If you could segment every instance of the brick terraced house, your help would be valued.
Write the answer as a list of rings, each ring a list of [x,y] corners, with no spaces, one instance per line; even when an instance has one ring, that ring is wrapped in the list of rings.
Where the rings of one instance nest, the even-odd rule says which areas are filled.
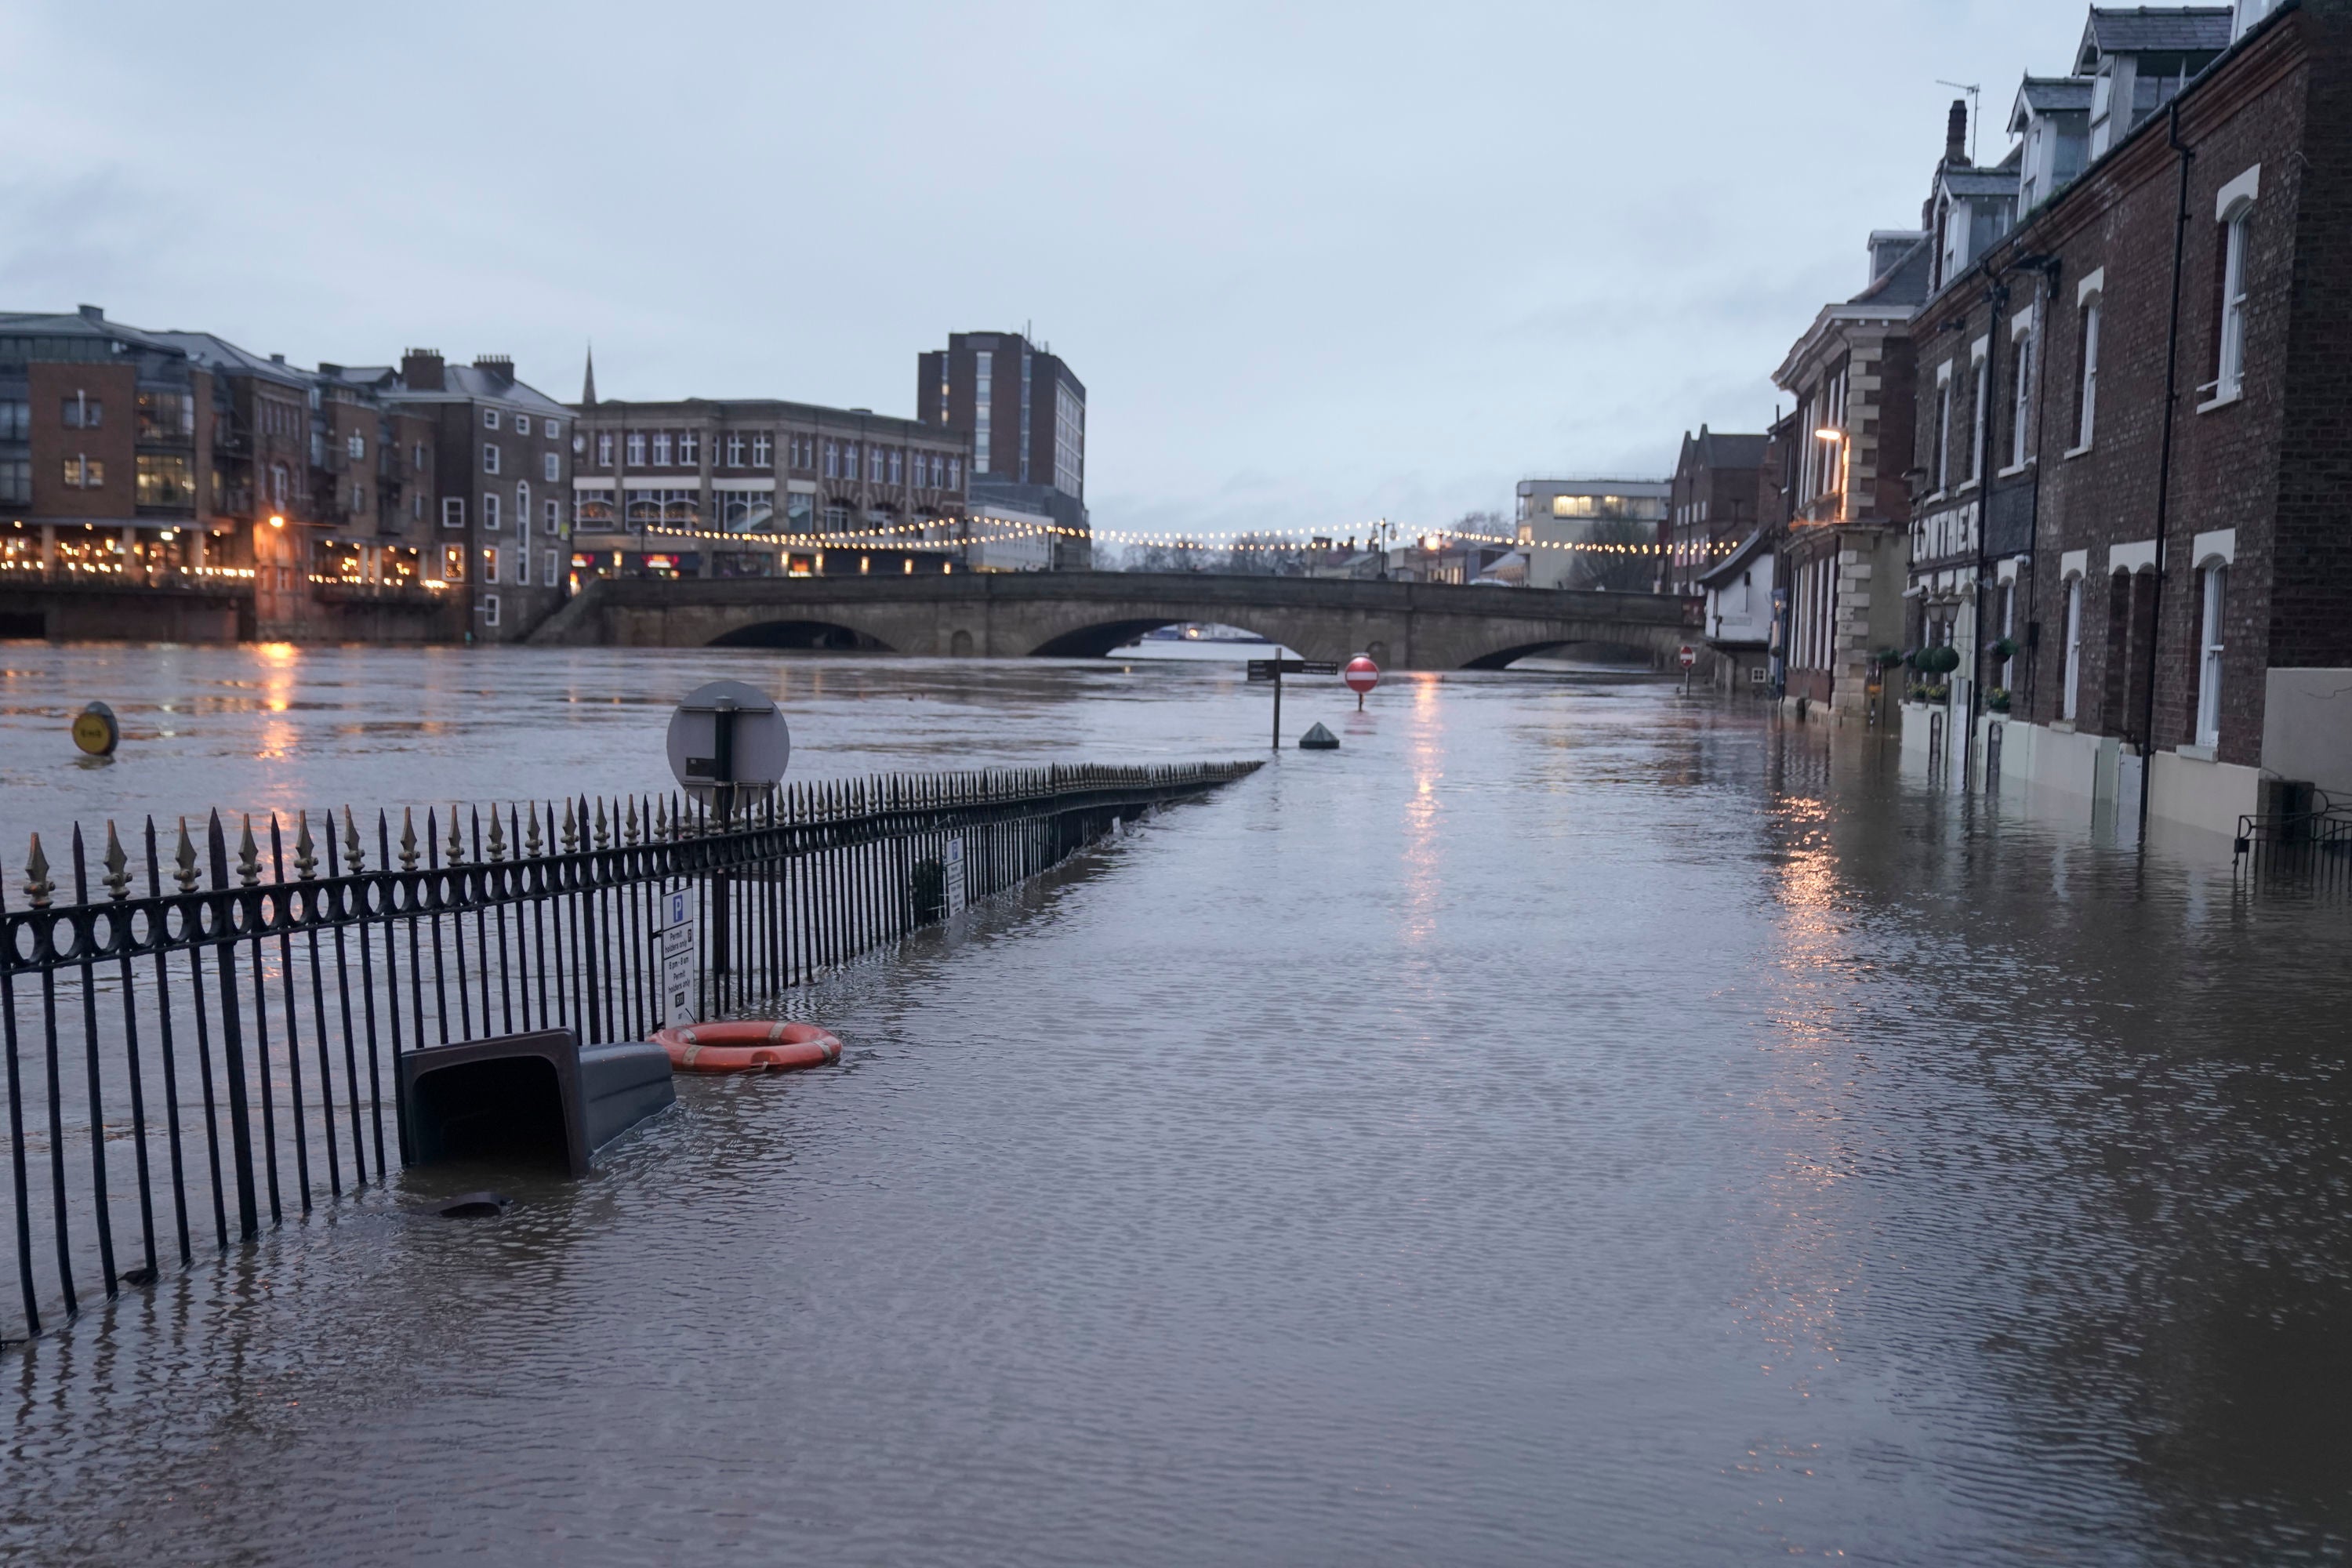
[[[2228,833],[2279,790],[2312,784],[2352,797],[2352,453],[2342,415],[2352,387],[2352,257],[2341,240],[2352,211],[2352,0],[2091,12],[2071,79],[2026,78],[2011,118],[2024,170],[2007,211],[1980,200],[1966,220],[1998,231],[1989,244],[1946,248],[1915,331],[1919,465],[1909,550],[1909,642],[1953,645],[1960,664],[1937,717],[1961,745],[1970,778],[2134,821],[2145,800],[2149,829]]]

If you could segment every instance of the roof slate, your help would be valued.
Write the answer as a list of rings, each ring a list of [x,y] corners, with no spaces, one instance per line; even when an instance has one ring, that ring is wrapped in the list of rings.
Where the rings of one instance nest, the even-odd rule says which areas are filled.
[[[1928,295],[1932,275],[1932,237],[1922,234],[1897,260],[1861,292],[1847,302],[1915,306],[1923,303]]]
[[[2220,51],[2230,47],[2234,10],[2229,6],[2100,8],[2091,8],[2078,61],[2086,69],[2103,55]]]

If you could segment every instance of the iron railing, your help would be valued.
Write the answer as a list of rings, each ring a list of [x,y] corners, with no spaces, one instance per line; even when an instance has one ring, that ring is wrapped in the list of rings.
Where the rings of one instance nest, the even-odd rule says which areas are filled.
[[[0,1313],[0,1342],[77,1311],[92,1282],[110,1297],[299,1213],[384,1177],[405,1150],[397,1058],[422,1046],[556,1026],[594,1040],[642,1037],[668,1022],[683,977],[696,1018],[760,1009],[791,988],[1044,870],[1139,814],[1245,775],[1256,763],[1149,767],[1060,767],[789,786],[724,823],[675,797],[577,798],[437,813],[339,816],[145,826],[126,846],[111,822],[94,858],[77,826],[60,868],[34,837],[23,880],[26,908],[0,900],[0,1032],[5,1030],[8,1211],[13,1218],[18,1307]],[[693,955],[665,994],[666,912],[682,892],[692,913]]]
[[[2311,808],[2281,810],[2239,816],[2233,848],[2233,868],[2241,879],[2254,886],[2283,889],[2295,887],[2317,892],[2341,892],[2352,888],[2352,806],[2336,805],[2320,791],[2305,791]]]

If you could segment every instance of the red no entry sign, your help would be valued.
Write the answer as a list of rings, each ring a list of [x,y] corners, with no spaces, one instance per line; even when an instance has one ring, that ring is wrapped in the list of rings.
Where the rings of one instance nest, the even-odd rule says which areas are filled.
[[[1343,679],[1349,689],[1360,695],[1369,692],[1377,686],[1380,677],[1379,668],[1368,656],[1359,655],[1348,661],[1342,671]]]
[[[1678,653],[1678,661],[1683,668],[1689,669],[1695,666],[1696,656],[1695,648],[1690,645],[1681,645]]]

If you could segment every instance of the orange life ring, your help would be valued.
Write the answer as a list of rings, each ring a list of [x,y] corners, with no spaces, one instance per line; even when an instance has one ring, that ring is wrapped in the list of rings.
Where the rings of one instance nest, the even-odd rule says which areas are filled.
[[[659,1031],[652,1038],[666,1049],[675,1070],[706,1073],[793,1070],[834,1064],[841,1058],[842,1043],[827,1030],[807,1024],[751,1020],[701,1024]]]

